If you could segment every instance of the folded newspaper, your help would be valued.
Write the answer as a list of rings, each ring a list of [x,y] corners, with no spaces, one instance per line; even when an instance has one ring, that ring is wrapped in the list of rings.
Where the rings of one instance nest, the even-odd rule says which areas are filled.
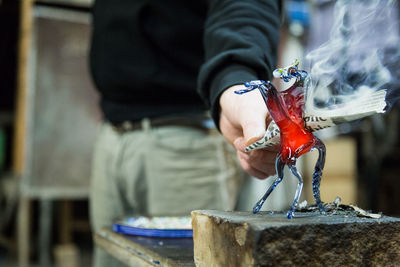
[[[316,131],[334,126],[338,124],[355,120],[378,113],[383,113],[386,106],[385,96],[386,98],[386,90],[384,89],[372,93],[361,96],[354,100],[341,105],[334,106],[329,109],[317,110],[313,109],[305,110],[303,118],[307,129],[311,131]],[[256,141],[252,144],[245,148],[247,152],[258,149],[269,147],[279,143],[280,141],[280,132],[279,128],[273,120],[268,126],[266,131],[264,137]]]

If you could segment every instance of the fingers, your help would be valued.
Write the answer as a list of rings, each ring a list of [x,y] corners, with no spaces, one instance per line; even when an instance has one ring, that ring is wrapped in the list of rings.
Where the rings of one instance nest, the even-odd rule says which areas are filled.
[[[246,121],[243,125],[243,134],[246,146],[247,146],[262,138],[264,136],[265,132],[265,118],[262,117],[258,119],[253,117],[252,120],[250,120]]]
[[[252,167],[247,160],[243,159],[239,154],[241,152],[238,152],[238,156],[239,162],[244,171],[253,177],[260,179],[265,179],[269,176],[268,174],[258,170],[257,169]]]
[[[262,150],[250,151],[252,152],[248,153],[249,159],[250,164],[255,168],[268,174],[269,176],[275,174],[275,163],[277,154],[278,153],[260,149]]]
[[[237,151],[237,153],[240,164],[244,171],[245,171],[252,176],[256,178],[263,179],[275,174],[275,168],[274,161],[268,162],[264,162],[261,164],[255,165],[253,161],[249,158],[252,158],[246,153],[241,151]]]
[[[275,144],[275,145],[264,148],[262,150],[268,151],[276,154],[280,151],[280,144]]]
[[[274,174],[275,174],[275,160],[277,153],[275,146],[270,149],[264,149],[252,151],[248,153],[244,152],[245,146],[244,138],[243,137],[235,139],[234,145],[237,150],[237,155],[240,163],[242,167],[246,172],[252,176],[260,179],[264,179]]]

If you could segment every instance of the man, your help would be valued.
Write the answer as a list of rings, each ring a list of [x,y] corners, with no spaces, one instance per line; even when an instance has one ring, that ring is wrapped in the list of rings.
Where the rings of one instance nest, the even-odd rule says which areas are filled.
[[[93,31],[91,53],[91,68],[94,81],[101,95],[101,106],[105,121],[100,131],[94,155],[91,200],[91,219],[94,230],[109,225],[115,217],[138,214],[157,215],[188,215],[192,209],[233,209],[240,182],[240,173],[231,152],[232,148],[220,135],[214,134],[205,115],[206,110],[210,108],[213,120],[224,136],[236,148],[241,167],[250,174],[259,178],[265,178],[274,173],[275,151],[256,151],[249,154],[244,153],[244,146],[263,136],[266,123],[269,119],[265,105],[256,91],[242,96],[236,95],[232,92],[246,81],[256,79],[268,80],[275,65],[278,39],[280,6],[279,1],[206,1],[96,0],[93,10]],[[115,262],[96,248],[95,265],[115,266]]]

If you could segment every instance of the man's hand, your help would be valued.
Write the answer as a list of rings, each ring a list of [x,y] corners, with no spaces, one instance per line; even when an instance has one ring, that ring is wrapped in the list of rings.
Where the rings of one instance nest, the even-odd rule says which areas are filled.
[[[257,178],[264,179],[275,173],[275,159],[280,147],[277,145],[270,148],[257,150],[246,153],[244,148],[263,137],[266,129],[266,124],[271,121],[267,108],[258,90],[253,91],[242,95],[235,94],[234,91],[244,89],[244,85],[236,85],[229,88],[221,95],[220,100],[221,113],[220,120],[220,128],[222,133],[227,139],[237,150],[237,154],[241,165],[244,170],[252,176]]]

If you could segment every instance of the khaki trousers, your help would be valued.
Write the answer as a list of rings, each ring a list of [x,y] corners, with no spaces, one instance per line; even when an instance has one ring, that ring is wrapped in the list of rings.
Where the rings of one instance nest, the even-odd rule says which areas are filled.
[[[138,215],[149,215],[153,216],[168,215],[189,215],[192,210],[205,209],[231,210],[235,208],[239,188],[244,175],[237,162],[234,150],[219,133],[212,133],[193,128],[170,126],[151,128],[148,119],[143,119],[142,124],[142,129],[121,134],[115,131],[110,124],[105,123],[101,126],[95,148],[93,161],[90,200],[90,213],[92,228],[95,232],[102,227],[110,227],[113,220],[118,217]],[[95,266],[119,266],[118,262],[99,249],[95,248]]]

